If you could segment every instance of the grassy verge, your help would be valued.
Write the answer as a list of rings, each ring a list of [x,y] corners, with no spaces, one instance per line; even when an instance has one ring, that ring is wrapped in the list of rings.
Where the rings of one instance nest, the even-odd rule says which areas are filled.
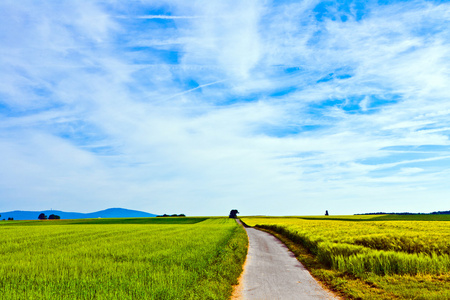
[[[238,279],[243,270],[242,268],[246,258],[248,249],[248,241],[246,232],[242,226],[237,226],[234,230],[229,240],[221,247],[213,261],[209,270],[208,269],[203,279],[189,294],[185,299],[229,299],[232,292],[232,286],[238,284]]]

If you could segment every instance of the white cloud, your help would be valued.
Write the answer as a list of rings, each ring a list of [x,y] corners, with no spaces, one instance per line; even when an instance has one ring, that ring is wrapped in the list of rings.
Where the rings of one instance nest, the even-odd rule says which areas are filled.
[[[0,196],[10,202],[1,205],[10,209],[47,208],[90,211],[111,206],[123,206],[159,213],[224,214],[233,207],[245,214],[317,214],[328,210],[341,213],[354,213],[376,210],[403,211],[407,202],[417,211],[441,210],[447,193],[448,169],[431,163],[448,160],[448,151],[435,151],[426,158],[404,157],[393,162],[383,161],[395,155],[388,147],[434,145],[448,146],[449,111],[449,31],[445,26],[450,6],[419,2],[370,7],[370,12],[360,20],[318,22],[312,11],[317,1],[288,4],[255,1],[214,3],[209,1],[175,2],[170,7],[172,14],[152,13],[148,6],[165,6],[162,2],[135,7],[136,16],[126,15],[120,5],[71,2],[45,5],[30,2],[26,5],[3,4],[2,9],[14,17],[0,20],[2,28],[14,28],[13,33],[2,30],[0,52],[3,58],[0,74],[1,110],[0,156],[8,158],[2,164]],[[419,200],[432,194],[426,207]],[[376,164],[364,163],[377,158]]]
[[[182,31],[189,39],[183,46],[185,53],[183,59],[183,63],[187,64],[218,65],[225,75],[237,80],[247,79],[251,71],[259,61],[260,57],[260,34],[258,26],[262,12],[261,1],[243,1],[221,2],[199,1],[193,4],[194,9],[202,18],[194,19],[188,27]]]
[[[142,16],[138,16],[134,18],[143,19],[192,19],[199,18],[199,16],[182,16],[164,15],[146,15]]]
[[[403,175],[407,175],[420,173],[424,171],[424,169],[420,168],[402,168],[400,173]]]

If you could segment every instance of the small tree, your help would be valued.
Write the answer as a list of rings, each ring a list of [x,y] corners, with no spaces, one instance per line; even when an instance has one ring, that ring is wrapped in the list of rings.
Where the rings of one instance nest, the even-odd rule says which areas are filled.
[[[47,218],[50,219],[60,219],[60,216],[53,214],[52,214]]]
[[[325,215],[326,216],[328,216],[329,215],[328,210],[326,210]]]
[[[43,213],[41,213],[38,217],[39,220],[46,220],[47,218],[47,216]]]
[[[238,210],[234,209],[230,211],[229,218],[237,218],[237,214],[239,213]]]

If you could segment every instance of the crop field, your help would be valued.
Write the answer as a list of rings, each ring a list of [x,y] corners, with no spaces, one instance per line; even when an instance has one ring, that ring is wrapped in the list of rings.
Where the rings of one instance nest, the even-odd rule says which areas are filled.
[[[365,299],[450,299],[450,221],[436,221],[439,220],[449,220],[448,216],[346,216],[330,218],[324,217],[289,217],[285,218],[271,217],[260,218],[255,217],[241,218],[246,224],[269,230],[276,233],[288,244],[305,264],[310,267],[311,273],[345,297]],[[428,218],[435,221],[423,221]]]
[[[53,220],[49,221],[0,221],[0,298],[5,299],[228,299],[232,291],[232,285],[237,283],[247,251],[247,238],[244,230],[234,220],[226,218],[144,218],[138,219]]]

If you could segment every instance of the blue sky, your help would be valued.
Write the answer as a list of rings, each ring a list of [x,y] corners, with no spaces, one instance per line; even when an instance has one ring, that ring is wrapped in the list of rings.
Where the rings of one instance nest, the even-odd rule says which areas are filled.
[[[450,209],[450,3],[446,1],[201,1],[7,1],[0,2],[0,193],[0,211],[57,209],[69,211],[89,212],[111,207],[121,207],[157,213],[184,213],[188,215],[225,215],[235,207],[243,214],[292,215],[346,214],[382,211],[427,212]]]

